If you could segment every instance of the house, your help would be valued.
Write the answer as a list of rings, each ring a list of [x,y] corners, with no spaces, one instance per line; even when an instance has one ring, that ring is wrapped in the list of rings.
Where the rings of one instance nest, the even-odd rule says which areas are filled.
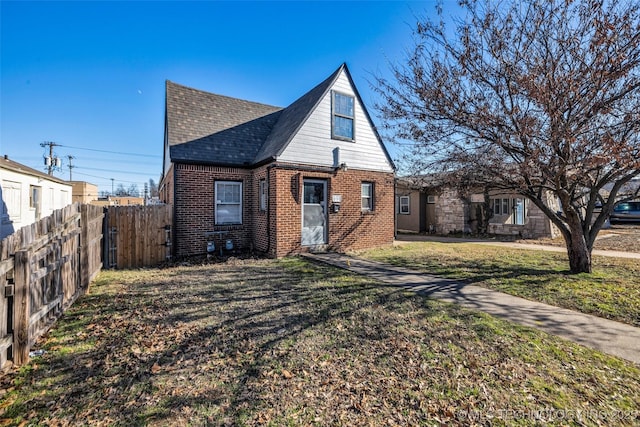
[[[314,250],[345,251],[392,244],[394,237],[394,165],[377,132],[357,90],[347,66],[343,64],[325,80],[285,108],[277,107],[205,92],[167,81],[163,178],[160,184],[161,199],[174,208],[174,251],[177,256],[202,254],[217,247],[259,251],[273,257],[280,257]]]
[[[446,234],[459,233],[479,233],[479,226],[485,213],[485,196],[481,188],[470,191],[463,196],[442,177],[433,176],[416,179],[402,178],[397,179],[396,198],[397,232]],[[488,222],[486,232],[490,234],[526,238],[558,237],[560,232],[537,206],[521,195],[491,190],[488,193],[488,206],[492,214]],[[548,205],[559,209],[557,200],[549,194],[547,198]]]
[[[0,219],[1,225],[0,238],[4,238],[22,227],[33,223],[44,217],[49,216],[54,210],[62,208],[72,203],[72,186],[67,182],[11,160],[6,155],[0,158],[0,194],[2,205],[0,212]]]

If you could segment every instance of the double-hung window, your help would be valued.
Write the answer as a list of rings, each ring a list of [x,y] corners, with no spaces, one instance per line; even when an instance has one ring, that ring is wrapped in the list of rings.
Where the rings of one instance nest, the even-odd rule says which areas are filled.
[[[332,92],[332,138],[353,141],[354,139],[354,125],[355,111],[354,106],[355,104],[353,96],[348,95],[337,92]]]
[[[374,184],[371,182],[363,182],[361,185],[361,199],[362,201],[361,206],[363,211],[374,211]]]
[[[495,215],[508,215],[510,214],[509,207],[509,199],[507,198],[502,198],[504,199],[497,198],[499,199],[493,199],[493,210]]]
[[[215,186],[215,225],[234,224],[242,224],[242,182],[230,181],[216,181]]]
[[[408,196],[400,196],[399,201],[399,213],[407,215],[410,214],[410,197]]]

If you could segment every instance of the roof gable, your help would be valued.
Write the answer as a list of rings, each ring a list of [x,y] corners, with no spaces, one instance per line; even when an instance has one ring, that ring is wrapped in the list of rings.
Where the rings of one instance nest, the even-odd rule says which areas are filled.
[[[346,78],[351,90],[357,99],[365,122],[371,135],[369,148],[379,153],[373,162],[383,164],[380,169],[389,170],[396,169],[377,132],[355,86],[345,62],[326,79],[285,108],[276,107],[214,94],[194,89],[166,81],[165,143],[172,162],[212,164],[230,166],[250,166],[273,160],[281,156],[319,106],[327,97],[339,78]]]
[[[278,161],[312,164],[316,166],[333,167],[343,163],[354,169],[393,172],[395,167],[373,123],[345,64],[343,64],[326,83],[314,107],[277,156]],[[340,138],[333,138],[332,133],[333,122],[332,93],[340,93],[354,98],[353,122],[354,128],[353,139],[347,140]]]
[[[342,64],[333,74],[297,100],[284,110],[262,148],[256,157],[255,163],[279,156],[303,124],[329,89],[341,71],[346,65]]]

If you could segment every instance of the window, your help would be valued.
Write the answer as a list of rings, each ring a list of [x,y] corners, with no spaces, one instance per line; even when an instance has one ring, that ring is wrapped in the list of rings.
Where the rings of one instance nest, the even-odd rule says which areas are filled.
[[[402,214],[406,214],[406,215],[410,214],[410,197],[408,196],[400,196],[399,203],[399,213]]]
[[[493,207],[494,215],[508,215],[510,214],[509,207],[509,199],[505,198],[503,199],[493,199]]]
[[[267,209],[268,197],[268,190],[267,183],[265,179],[261,179],[259,182],[259,210],[262,211],[266,211]]]
[[[512,198],[513,210],[513,224],[518,225],[525,225],[525,200],[521,198]]]
[[[39,208],[40,202],[40,197],[41,187],[31,185],[30,188],[30,208],[37,209]]]
[[[336,92],[332,92],[332,138],[353,141],[354,139],[354,97]]]
[[[374,187],[373,183],[369,182],[364,182],[361,184],[361,188],[362,210],[365,211],[372,211],[374,208]]]
[[[242,182],[222,181],[217,181],[215,184],[215,225],[230,224],[242,224]]]

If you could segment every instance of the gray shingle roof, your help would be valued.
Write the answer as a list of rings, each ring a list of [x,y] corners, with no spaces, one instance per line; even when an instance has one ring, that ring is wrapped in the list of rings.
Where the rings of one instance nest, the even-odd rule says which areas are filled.
[[[282,108],[233,98],[201,91],[166,81],[166,129],[170,152],[171,160],[177,162],[191,162],[233,165],[245,165],[252,162],[276,121]]]
[[[166,83],[166,135],[170,149],[170,157],[172,162],[199,163],[233,166],[249,166],[272,158],[280,154],[321,99],[345,65],[344,63],[331,76],[284,109],[277,107],[218,95],[194,89],[168,81]]]

